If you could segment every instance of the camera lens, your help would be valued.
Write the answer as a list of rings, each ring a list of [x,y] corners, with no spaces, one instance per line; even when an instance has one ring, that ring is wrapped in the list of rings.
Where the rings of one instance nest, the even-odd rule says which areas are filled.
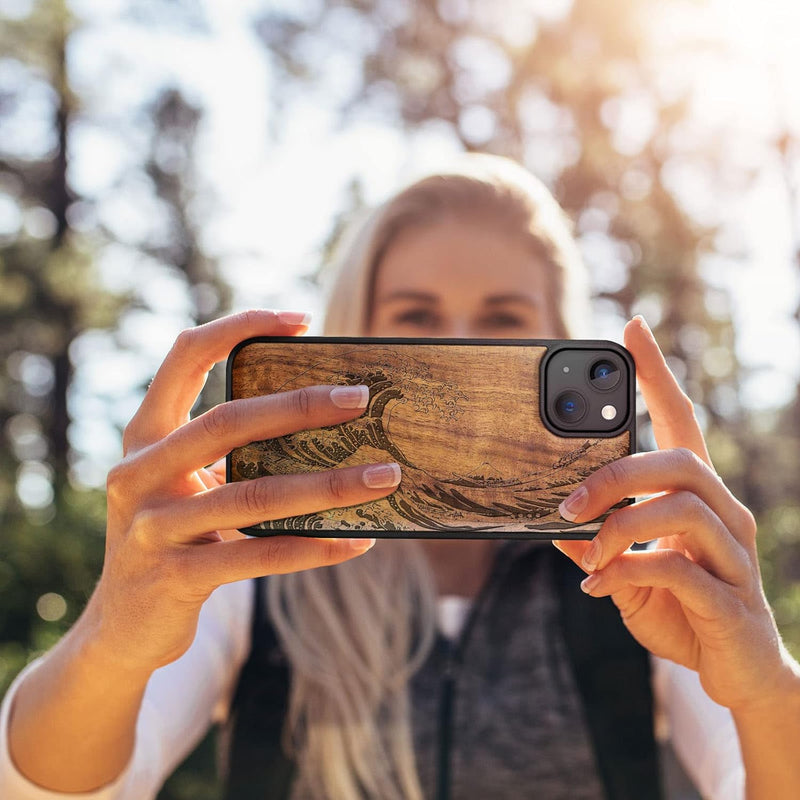
[[[575,391],[565,391],[556,398],[554,407],[555,415],[562,424],[569,425],[578,423],[586,413],[587,407],[586,402],[582,395]]]
[[[605,391],[612,389],[620,382],[621,374],[618,365],[609,360],[597,360],[591,367],[589,373],[589,379],[592,385],[598,390]]]

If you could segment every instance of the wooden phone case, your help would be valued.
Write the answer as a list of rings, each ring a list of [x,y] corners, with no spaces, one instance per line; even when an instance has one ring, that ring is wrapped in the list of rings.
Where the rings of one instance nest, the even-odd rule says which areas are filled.
[[[277,474],[309,472],[365,463],[395,461],[402,466],[401,486],[390,496],[364,504],[264,522],[243,532],[259,536],[283,533],[348,536],[467,538],[591,538],[603,519],[579,525],[564,521],[557,506],[586,476],[602,465],[633,452],[635,431],[633,362],[626,350],[608,341],[351,339],[319,337],[277,337],[246,340],[235,347],[228,360],[228,400],[323,384],[367,384],[371,393],[365,413],[350,422],[249,444],[228,454],[228,482]],[[623,355],[628,370],[629,392],[628,414],[614,435],[558,435],[544,423],[539,389],[543,359],[556,347],[605,347]]]

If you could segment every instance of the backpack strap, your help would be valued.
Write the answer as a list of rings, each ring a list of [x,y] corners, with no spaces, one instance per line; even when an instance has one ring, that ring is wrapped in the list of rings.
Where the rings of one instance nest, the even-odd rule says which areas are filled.
[[[628,632],[611,598],[593,598],[583,593],[579,585],[585,574],[569,559],[557,556],[557,583],[559,588],[562,628],[595,751],[598,767],[609,800],[661,800],[662,794],[655,736],[649,654]]]
[[[290,681],[289,667],[279,648],[276,633],[268,618],[264,601],[266,578],[257,578],[254,582],[254,606],[251,635],[251,653],[240,675],[228,722],[230,737],[228,745],[228,766],[223,797],[227,800],[283,800],[288,797],[295,774],[296,765],[285,753],[282,745],[284,725],[288,712]]]

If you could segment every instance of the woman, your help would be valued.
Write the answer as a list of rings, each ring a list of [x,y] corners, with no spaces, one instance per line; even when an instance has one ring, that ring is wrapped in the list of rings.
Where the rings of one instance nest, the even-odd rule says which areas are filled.
[[[230,753],[231,796],[244,797],[248,788],[236,778],[259,758],[259,749],[246,750],[252,733],[287,736],[291,748],[266,750],[268,783],[256,786],[261,796],[322,797],[570,797],[631,796],[614,785],[630,752],[603,750],[602,724],[570,668],[571,626],[556,624],[562,557],[542,545],[498,546],[489,541],[382,542],[367,555],[330,569],[309,570],[363,554],[372,540],[242,539],[231,529],[309,511],[364,502],[393,492],[401,476],[395,463],[221,486],[221,466],[202,469],[242,443],[353,419],[364,409],[361,394],[333,386],[222,405],[191,422],[187,415],[211,365],[247,336],[303,333],[303,315],[252,312],[199,327],[179,336],[124,436],[125,460],[110,474],[107,558],[99,585],[80,620],[52,652],[18,679],[3,706],[0,790],[4,797],[54,797],[33,784],[66,793],[99,790],[88,797],[148,797],[203,732],[218,706],[234,695]],[[797,797],[800,775],[793,745],[800,733],[800,672],[781,644],[758,577],[753,518],[715,476],[690,403],[680,390],[642,319],[634,319],[625,331],[661,450],[620,460],[596,472],[561,505],[567,520],[592,520],[625,496],[656,495],[610,516],[593,542],[561,542],[558,547],[589,573],[581,588],[594,597],[610,595],[630,633],[657,657],[657,687],[669,714],[682,704],[698,711],[699,721],[674,712],[675,723],[696,739],[686,748],[707,765],[687,764],[723,798],[737,795],[714,770],[728,763],[707,735],[734,724],[751,798]],[[331,297],[327,333],[419,336],[540,337],[571,335],[585,305],[585,279],[561,212],[542,186],[509,161],[475,157],[463,169],[416,184],[378,210],[346,249]],[[269,574],[267,616],[256,592],[253,648],[249,657],[248,624],[254,577]],[[673,661],[695,672],[709,697],[731,711],[720,711]],[[630,553],[631,542],[659,538],[657,550]],[[459,679],[454,709],[435,702]],[[464,658],[454,679],[447,651],[454,647]],[[437,605],[440,631],[457,643],[449,648],[433,636]],[[487,607],[505,611],[487,623]],[[248,729],[254,715],[267,722]],[[449,725],[430,721],[440,712]]]

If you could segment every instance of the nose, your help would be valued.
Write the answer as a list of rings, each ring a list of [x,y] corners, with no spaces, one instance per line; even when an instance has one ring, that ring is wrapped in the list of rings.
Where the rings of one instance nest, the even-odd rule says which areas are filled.
[[[439,335],[443,338],[477,338],[478,335],[469,319],[461,317],[449,319],[445,325],[440,330]]]

